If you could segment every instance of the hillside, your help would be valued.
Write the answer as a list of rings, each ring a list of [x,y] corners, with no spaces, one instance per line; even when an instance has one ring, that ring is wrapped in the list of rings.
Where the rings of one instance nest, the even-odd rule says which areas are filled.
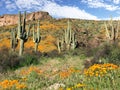
[[[55,50],[57,49],[56,44],[56,38],[60,38],[64,33],[64,31],[67,27],[67,23],[68,19],[55,19],[50,16],[47,12],[34,12],[32,13],[28,13],[26,17],[27,25],[30,24],[36,23],[39,18],[40,20],[40,26],[42,41],[40,43],[39,47],[39,51],[44,52],[49,52],[49,50],[50,48],[50,51]],[[89,45],[92,44],[96,47],[99,44],[105,39],[104,34],[100,34],[105,32],[104,31],[103,21],[88,20],[70,19],[71,26],[73,31],[75,31],[75,36],[80,44],[87,46],[89,43]],[[0,46],[1,47],[5,46],[9,48],[10,48],[10,35],[11,29],[15,28],[17,27],[18,19],[18,15],[4,15],[0,17],[0,43],[3,43]],[[29,38],[28,43],[25,44],[25,48],[26,46],[29,50],[29,48],[33,48],[34,46],[34,42],[33,44],[32,39]],[[88,41],[86,40],[90,37],[91,37],[90,41]],[[89,33],[89,35],[87,35],[87,38],[85,33]],[[49,43],[51,45],[46,45]],[[32,34],[32,30],[31,28],[31,32]],[[94,40],[91,38],[95,38]],[[78,39],[79,38],[81,39]]]

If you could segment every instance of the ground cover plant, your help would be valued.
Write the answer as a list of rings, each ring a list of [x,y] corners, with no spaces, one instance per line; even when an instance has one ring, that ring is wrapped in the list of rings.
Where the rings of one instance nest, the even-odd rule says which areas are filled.
[[[42,60],[40,65],[32,65],[20,68],[14,71],[1,74],[0,89],[3,90],[30,90],[28,89],[37,90],[118,90],[120,89],[119,85],[120,86],[119,82],[120,80],[120,67],[117,65],[110,63],[99,64],[95,64],[91,66],[88,68],[84,68],[83,63],[84,59],[83,61],[80,56],[76,56],[70,57],[71,56],[67,56],[63,58],[65,59],[60,58],[56,58],[52,59],[50,58],[46,60]]]

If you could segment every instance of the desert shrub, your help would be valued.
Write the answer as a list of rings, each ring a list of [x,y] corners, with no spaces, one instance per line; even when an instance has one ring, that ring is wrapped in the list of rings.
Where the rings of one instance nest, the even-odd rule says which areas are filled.
[[[111,45],[109,45],[105,44],[101,46],[97,48],[96,47],[93,55],[93,59],[97,61],[103,57],[104,57],[108,56],[110,51],[111,51]]]
[[[14,70],[20,67],[32,65],[30,64],[34,64],[34,65],[39,63],[39,60],[40,54],[36,53],[30,54],[26,54],[21,57],[19,57],[17,53],[9,51],[9,49],[5,47],[1,47],[3,48],[0,48],[0,72],[6,71],[9,70]]]
[[[112,45],[107,44],[103,44],[103,45],[97,48],[93,49],[93,53],[92,51],[93,55],[93,59],[91,61],[92,65],[96,63],[106,63],[104,62],[117,64],[119,65],[120,63],[120,47],[117,45],[116,45],[110,44]]]
[[[104,44],[98,47],[94,48],[92,48],[88,49],[87,47],[87,50],[84,52],[86,52],[86,56],[89,57],[93,57],[91,58],[90,58],[84,61],[84,64],[86,68],[87,68],[94,64],[103,63],[108,62],[107,60],[106,62],[106,57],[108,57],[110,52],[111,52],[112,45]]]
[[[120,65],[120,47],[118,46],[113,46],[109,49],[111,50],[107,53],[109,54],[104,57],[105,58],[107,62],[112,63],[119,65]]]
[[[64,52],[58,53],[58,51],[56,50],[54,50],[50,52],[46,52],[42,53],[42,57],[47,58],[56,58],[56,57],[60,58],[64,58]]]
[[[113,63],[119,65],[120,63],[120,47],[118,45],[110,44],[112,45],[106,44],[105,44],[101,47],[100,46],[96,53],[95,55],[94,53],[94,60],[96,61],[98,61],[102,59],[104,60],[103,64],[105,62],[109,63]]]
[[[37,56],[28,54],[24,55],[22,58],[21,56],[20,65],[19,63],[20,67],[24,66],[28,66],[32,64],[36,65],[37,64],[39,63]]]
[[[18,67],[19,63],[19,58],[16,53],[10,53],[8,49],[9,48],[2,47],[4,48],[0,49],[0,67],[1,67],[0,71],[6,71],[8,69],[13,69]]]

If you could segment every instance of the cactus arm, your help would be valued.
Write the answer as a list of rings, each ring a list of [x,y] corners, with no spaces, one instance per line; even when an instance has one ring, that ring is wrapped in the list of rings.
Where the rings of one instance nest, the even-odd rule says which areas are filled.
[[[111,39],[114,40],[115,36],[115,31],[112,23],[111,26],[112,29],[111,34]]]
[[[25,33],[26,20],[26,12],[24,12],[23,17],[23,23],[22,30],[22,34]]]
[[[18,15],[18,29],[17,34],[17,38],[20,39],[21,35],[21,12],[19,12]]]
[[[72,33],[71,27],[69,26],[70,27],[69,30],[69,45],[71,43]]]
[[[57,40],[57,44],[58,52],[61,53],[60,44],[60,42],[58,38]]]
[[[63,30],[65,31],[64,38],[65,36],[65,43],[67,43],[67,30]]]
[[[38,21],[37,33],[37,39],[38,41],[36,42],[40,42],[40,21]]]
[[[114,40],[115,38],[115,30],[114,29],[112,15],[111,18],[109,22],[109,23],[111,27],[111,40]]]
[[[74,51],[75,47],[75,35],[73,31],[72,38],[72,48]]]
[[[17,40],[16,33],[16,29],[14,28],[15,29],[11,29],[11,47],[12,51],[15,51],[15,49],[18,43]]]
[[[119,22],[120,24],[119,20],[118,20],[116,32],[116,37],[114,38],[118,39],[119,33],[118,35],[119,31]]]
[[[69,42],[69,33],[70,35],[69,31],[70,31],[69,25],[69,21],[68,19],[68,24],[66,36],[67,40],[68,41],[66,41],[68,45]]]
[[[29,23],[28,28],[28,30],[26,34],[26,38],[27,40],[30,34],[30,30],[31,26]]]
[[[33,42],[37,42],[34,40],[36,40],[35,29],[35,25],[33,25]]]
[[[61,50],[64,50],[64,37],[62,37],[61,46]]]
[[[106,23],[104,23],[106,32],[106,36],[110,41],[111,36],[110,38],[110,34],[107,27]]]
[[[15,36],[14,29],[12,29],[11,32],[11,47],[14,52],[14,44]]]

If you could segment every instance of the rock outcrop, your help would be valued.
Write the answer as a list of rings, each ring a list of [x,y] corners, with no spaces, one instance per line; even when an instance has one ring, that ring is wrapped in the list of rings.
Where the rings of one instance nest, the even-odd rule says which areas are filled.
[[[12,15],[14,14],[9,15],[11,14],[5,14],[7,15],[0,16],[0,26],[4,26],[17,24],[18,22],[18,15]],[[52,17],[48,14],[50,13],[46,12],[38,11],[39,12],[28,13],[26,19],[28,21],[30,21],[40,19],[51,19]]]

